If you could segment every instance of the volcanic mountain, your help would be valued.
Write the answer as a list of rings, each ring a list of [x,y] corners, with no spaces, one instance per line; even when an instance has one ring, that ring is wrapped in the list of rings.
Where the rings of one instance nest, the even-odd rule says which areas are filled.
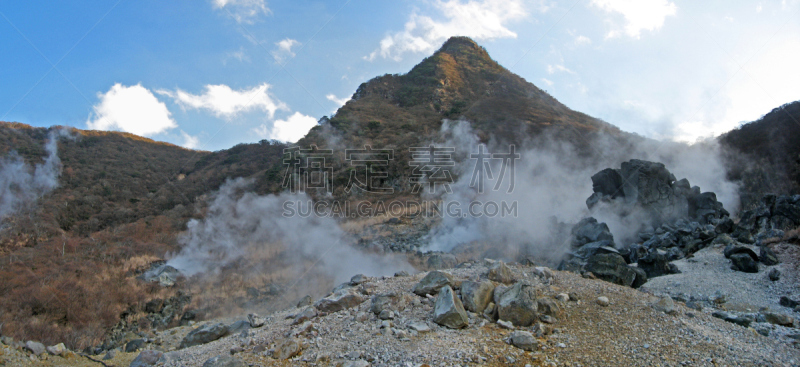
[[[72,139],[60,139],[57,150],[63,166],[59,187],[27,206],[17,208],[16,214],[0,220],[0,323],[3,334],[50,342],[69,341],[71,349],[98,344],[111,326],[142,309],[148,300],[175,297],[183,288],[162,289],[136,281],[134,277],[151,263],[180,248],[177,239],[189,220],[204,217],[211,197],[228,178],[245,177],[253,180],[252,189],[259,195],[282,192],[287,144],[265,140],[214,152],[194,151],[125,133],[70,129]],[[440,131],[446,120],[468,120],[482,143],[499,142],[522,145],[541,139],[571,142],[580,157],[592,158],[592,140],[601,136],[621,146],[642,138],[623,132],[610,124],[571,109],[491,59],[486,50],[468,38],[455,36],[406,74],[380,76],[360,85],[348,102],[331,117],[323,117],[307,136],[292,146],[333,150],[331,185],[334,197],[353,201],[361,196],[342,190],[352,171],[343,154],[346,148],[392,149],[397,153],[386,169],[385,186],[406,181],[411,174],[408,149],[441,142]],[[46,155],[44,147],[49,132],[58,128],[35,128],[19,123],[0,123],[0,155],[14,151],[29,165],[40,163]],[[735,132],[722,141],[738,147]],[[415,195],[402,186],[398,195]],[[214,295],[221,299],[229,295]]]

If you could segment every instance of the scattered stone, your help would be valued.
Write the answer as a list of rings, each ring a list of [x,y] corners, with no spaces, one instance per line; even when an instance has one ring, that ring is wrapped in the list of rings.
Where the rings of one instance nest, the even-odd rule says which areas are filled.
[[[33,341],[27,341],[25,344],[25,349],[29,351],[33,354],[37,356],[41,355],[41,354],[45,353],[46,349],[44,345],[41,343]]]
[[[141,339],[136,339],[132,340],[127,343],[126,344],[124,349],[126,353],[132,353],[144,348],[145,342],[145,340],[140,338]]]
[[[503,320],[498,320],[496,324],[505,329],[513,330],[515,328],[513,324],[513,323]]]
[[[314,307],[316,307],[319,311],[331,313],[336,312],[356,306],[360,304],[364,301],[364,298],[359,294],[350,289],[340,289],[329,296],[321,299],[315,303]]]
[[[312,297],[309,295],[305,296],[299,300],[296,306],[298,308],[302,308],[304,307],[313,305],[314,302]]]
[[[229,330],[229,334],[237,334],[250,329],[250,322],[247,320],[240,320],[231,324],[228,328]]]
[[[678,313],[678,310],[674,303],[673,299],[670,297],[663,297],[652,306],[658,311],[663,312],[670,315],[674,315]]]
[[[368,277],[363,274],[358,274],[350,278],[350,285],[355,286],[359,285],[368,281],[369,279]]]
[[[300,341],[296,339],[292,338],[289,338],[280,340],[276,343],[276,348],[273,354],[273,358],[280,360],[286,360],[295,356],[299,355],[302,349],[302,345]]]
[[[48,346],[46,349],[49,354],[56,356],[60,356],[66,352],[68,350],[62,342],[58,344],[52,346]]]
[[[412,292],[423,297],[430,294],[436,294],[439,290],[441,288],[447,285],[453,286],[454,282],[453,277],[449,274],[439,271],[431,271],[414,286]]]
[[[777,268],[773,268],[769,271],[768,276],[771,281],[776,281],[780,280],[781,273]]]
[[[610,302],[608,298],[604,296],[601,296],[596,299],[596,303],[601,306],[605,307],[609,306]]]
[[[658,250],[650,251],[645,257],[638,259],[638,267],[642,269],[646,274],[647,278],[653,278],[659,276],[666,275],[671,273],[671,269],[669,265],[669,262],[665,254],[660,253]]]
[[[723,311],[713,311],[712,316],[723,320],[729,322],[737,324],[744,327],[749,327],[753,320],[746,316],[742,315],[738,315],[731,313]]]
[[[202,367],[245,367],[246,365],[242,362],[237,359],[230,356],[222,355],[210,358],[203,363]]]
[[[220,322],[216,324],[206,324],[192,331],[184,337],[180,344],[179,349],[183,349],[189,347],[208,343],[216,340],[228,335],[228,327]]]
[[[250,313],[249,315],[248,313],[248,321],[251,328],[257,328],[262,327],[266,323],[266,319],[254,313]]]
[[[785,314],[772,312],[766,312],[762,314],[767,322],[776,325],[792,327],[794,320],[792,317]]]
[[[399,271],[394,274],[394,277],[405,277],[409,276],[409,273],[406,271]]]
[[[538,345],[538,342],[530,332],[518,330],[511,333],[510,338],[510,343],[516,347],[522,349],[526,351],[531,351],[535,350]]]
[[[110,360],[114,358],[115,358],[117,352],[116,349],[112,349],[106,353],[102,359],[103,360]]]
[[[494,299],[497,309],[497,315],[499,319],[510,321],[516,326],[524,327],[529,326],[538,319],[536,296],[536,290],[532,285],[525,282],[518,282],[510,287],[496,287],[494,294]]]
[[[558,304],[554,299],[547,297],[542,297],[537,299],[537,311],[540,315],[544,315],[554,317],[558,316],[560,312],[560,308]]]
[[[510,284],[514,282],[514,278],[513,274],[511,270],[505,263],[501,261],[497,261],[488,271],[486,275],[488,279],[497,282],[505,284]]]
[[[420,321],[416,321],[409,324],[408,327],[411,330],[413,330],[419,333],[422,333],[430,331],[430,327],[424,322]]]
[[[495,288],[493,283],[489,281],[476,282],[470,281],[463,281],[461,287],[461,293],[463,304],[466,310],[477,313],[482,313],[492,300],[492,294]]]
[[[560,294],[556,295],[556,299],[561,302],[567,303],[570,299],[569,295],[566,293],[558,293]]]
[[[449,284],[441,288],[434,305],[433,314],[433,321],[440,325],[455,329],[465,328],[468,324],[468,318],[461,302],[455,295]]]
[[[797,301],[790,298],[786,296],[781,296],[779,303],[782,306],[787,307],[793,309],[800,305],[800,302]]]
[[[379,319],[384,320],[390,320],[394,319],[395,316],[393,311],[384,309],[378,316]]]
[[[307,307],[303,309],[300,313],[296,314],[293,320],[292,325],[297,325],[317,317],[318,313],[316,308],[311,306],[307,306]]]
[[[533,269],[533,274],[542,280],[543,283],[547,284],[551,284],[555,276],[551,269],[547,267],[542,266],[538,266]]]
[[[154,350],[144,350],[131,362],[130,367],[147,367],[156,365],[156,364],[162,356],[163,354],[162,352]]]

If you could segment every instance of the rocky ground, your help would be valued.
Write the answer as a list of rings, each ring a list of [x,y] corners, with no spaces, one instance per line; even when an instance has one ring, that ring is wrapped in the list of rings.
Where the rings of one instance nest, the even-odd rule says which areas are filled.
[[[459,316],[442,319],[437,299],[447,292],[442,288],[440,295],[421,296],[413,292],[424,294],[417,285],[427,273],[389,278],[355,278],[355,283],[316,305],[284,310],[264,317],[265,326],[250,328],[245,318],[209,321],[159,332],[144,340],[140,347],[153,351],[117,352],[102,362],[103,355],[90,357],[111,366],[148,365],[138,363],[150,353],[155,366],[223,366],[340,365],[344,366],[497,365],[509,366],[706,365],[800,365],[800,351],[792,338],[761,335],[755,330],[712,316],[713,312],[726,306],[706,307],[700,311],[658,295],[673,294],[677,282],[686,290],[678,293],[714,294],[715,283],[699,288],[703,281],[674,274],[653,279],[641,290],[583,277],[575,273],[544,270],[530,266],[512,265],[510,274],[491,278],[530,287],[539,301],[538,316],[546,322],[534,321],[532,325],[518,327],[495,321],[492,313],[466,313],[465,328],[451,329],[435,322],[459,326]],[[795,273],[785,268],[786,288],[774,291],[763,287],[757,278],[765,274],[727,273],[720,269],[708,274],[720,274],[720,281],[730,278],[734,287],[721,287],[730,305],[751,302],[751,312],[764,307],[778,308],[775,297],[790,289]],[[70,352],[57,356],[41,353],[38,358],[16,346],[3,345],[1,359],[7,366],[98,366],[102,364]],[[493,263],[480,261],[445,270],[453,278],[447,282],[466,300],[468,281],[484,280]],[[708,248],[708,265],[702,252],[679,266],[715,266],[715,258],[730,264],[715,248]],[[230,335],[199,345],[178,349],[189,333],[213,340],[216,328],[224,327]],[[735,282],[735,276],[752,276],[747,289]],[[749,291],[756,287],[769,296]],[[530,341],[520,331],[530,332]],[[507,290],[495,281],[498,290]],[[544,310],[542,304],[550,305],[551,310]],[[509,343],[513,334],[515,346]]]

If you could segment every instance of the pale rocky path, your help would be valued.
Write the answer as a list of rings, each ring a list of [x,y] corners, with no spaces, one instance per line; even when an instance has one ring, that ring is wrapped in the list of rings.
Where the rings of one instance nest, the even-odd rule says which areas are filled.
[[[505,342],[512,332],[471,313],[469,327],[453,331],[431,322],[432,301],[411,293],[412,288],[426,273],[385,279],[369,278],[360,288],[370,295],[393,293],[402,295],[409,303],[405,308],[398,307],[393,321],[380,320],[369,311],[370,299],[350,309],[312,318],[308,323],[297,325],[288,317],[302,310],[294,308],[269,315],[266,326],[250,330],[247,336],[232,335],[210,343],[170,353],[173,360],[160,366],[200,366],[211,357],[237,351],[233,357],[247,365],[261,366],[315,365],[372,366],[418,366],[426,364],[434,366],[478,365],[501,366],[684,366],[790,366],[800,364],[800,349],[786,341],[760,335],[754,331],[713,317],[709,313],[692,310],[676,302],[676,314],[668,315],[651,307],[659,298],[641,291],[583,277],[574,273],[554,271],[552,286],[545,284],[533,274],[533,267],[511,266],[516,279],[526,279],[536,285],[538,296],[554,297],[560,293],[569,293],[579,301],[557,301],[563,311],[557,321],[548,328],[551,333],[538,339],[539,347],[528,353]],[[80,357],[68,359],[50,356],[47,361],[33,363],[20,352],[3,348],[6,365],[85,366],[101,366]],[[289,360],[277,360],[269,355],[278,342],[295,333],[304,346],[300,354]],[[151,348],[174,349],[192,328],[184,327],[159,332],[160,345],[149,344]],[[488,271],[482,263],[462,268],[445,270],[459,281],[476,279]],[[137,353],[119,353],[108,365],[128,366]],[[431,331],[418,333],[408,326],[423,321]],[[604,295],[610,301],[608,306],[600,306],[595,300]]]

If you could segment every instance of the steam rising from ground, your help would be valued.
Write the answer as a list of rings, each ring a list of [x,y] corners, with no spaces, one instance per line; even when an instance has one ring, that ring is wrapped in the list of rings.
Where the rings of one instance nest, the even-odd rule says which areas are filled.
[[[58,178],[61,172],[61,161],[58,156],[58,139],[63,136],[70,136],[66,130],[57,129],[51,131],[45,146],[47,155],[42,163],[32,166],[28,164],[14,150],[0,160],[0,220],[5,218],[26,207],[43,195],[58,187]]]
[[[352,241],[332,217],[302,216],[285,217],[283,207],[285,201],[299,201],[307,202],[311,199],[306,194],[288,194],[260,196],[249,191],[253,180],[239,178],[225,182],[221,187],[203,220],[191,220],[188,224],[188,232],[179,240],[183,246],[181,251],[167,262],[188,276],[200,273],[213,274],[224,268],[234,266],[241,261],[253,258],[281,258],[281,265],[292,264],[298,275],[309,271],[330,277],[337,282],[342,282],[359,273],[371,276],[391,275],[400,270],[409,270],[410,266],[404,261],[391,257],[364,253],[350,246]],[[258,269],[258,271],[270,271],[270,269]],[[257,269],[236,269],[252,271]]]
[[[505,252],[507,256],[531,254],[556,262],[569,247],[561,245],[568,240],[568,229],[557,223],[576,223],[583,217],[594,215],[600,221],[606,221],[618,242],[630,237],[635,224],[620,219],[615,213],[590,213],[584,201],[592,194],[591,176],[604,168],[617,167],[624,161],[639,159],[661,162],[678,178],[688,178],[691,184],[699,186],[703,192],[713,191],[729,212],[736,213],[739,201],[736,184],[725,179],[726,173],[719,147],[713,141],[691,145],[669,142],[661,142],[640,138],[634,142],[625,143],[615,137],[601,135],[580,143],[590,145],[592,153],[588,157],[571,144],[542,136],[516,148],[521,156],[516,163],[514,187],[512,193],[507,192],[510,177],[507,170],[505,177],[499,177],[501,161],[496,160],[490,165],[495,178],[487,179],[484,193],[480,195],[471,183],[476,161],[466,155],[478,151],[479,140],[467,121],[444,121],[440,135],[446,142],[440,146],[455,147],[457,152],[463,152],[457,165],[458,180],[452,185],[453,193],[442,196],[443,202],[454,201],[461,203],[460,207],[465,208],[473,201],[518,203],[518,217],[457,217],[445,216],[440,225],[430,232],[428,250],[450,252],[459,245],[475,241],[483,241]],[[490,140],[487,150],[491,152],[509,152],[508,146]],[[498,191],[491,190],[498,179],[503,180]]]

